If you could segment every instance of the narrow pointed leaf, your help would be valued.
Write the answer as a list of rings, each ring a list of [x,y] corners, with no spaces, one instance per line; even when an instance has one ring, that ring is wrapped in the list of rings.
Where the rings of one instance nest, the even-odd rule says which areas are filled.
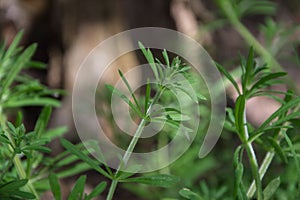
[[[267,139],[270,144],[274,149],[277,154],[281,159],[284,163],[288,163],[287,157],[286,157],[285,153],[281,147],[275,139],[271,137],[267,137]]]
[[[60,186],[58,178],[55,174],[51,174],[49,177],[49,182],[51,189],[52,192],[55,199],[56,200],[60,200],[61,198],[61,193]]]
[[[21,39],[23,35],[24,31],[19,31],[21,32],[18,32],[13,41],[10,45],[3,58],[3,61],[5,61],[10,57],[12,56],[21,40]]]
[[[83,196],[84,188],[86,180],[86,176],[80,176],[80,178],[76,181],[75,185],[72,190],[68,198],[68,200],[75,200],[82,199]]]
[[[252,73],[254,69],[254,56],[253,47],[251,47],[248,55],[247,62],[245,68],[245,75],[243,79],[242,78],[243,87],[243,91],[245,92],[250,81],[252,74]]]
[[[122,181],[127,182],[133,182],[145,184],[160,187],[171,187],[175,185],[175,184],[179,182],[179,178],[175,176],[171,175],[163,174],[157,174],[155,175],[147,176],[143,176],[135,178],[129,178],[125,180]]]
[[[151,85],[149,81],[150,80],[147,81],[146,90],[145,98],[144,113],[146,114],[148,109],[149,99],[151,98],[150,94],[151,96]]]
[[[46,106],[42,111],[37,121],[35,126],[34,131],[36,133],[36,137],[38,138],[44,133],[52,112],[52,108],[50,106]]]
[[[37,46],[38,45],[34,44],[30,46],[17,58],[17,59],[13,65],[11,66],[10,70],[6,76],[5,76],[6,78],[3,83],[2,90],[5,91],[7,90],[10,85],[11,85],[14,80],[16,76],[21,70],[24,67],[24,63],[27,63],[30,59],[35,51]]]
[[[123,94],[117,89],[110,85],[106,85],[106,88],[117,95],[125,102],[132,108],[130,109],[134,109],[132,110],[139,115],[139,117],[143,118],[143,114],[130,100],[130,99]]]
[[[91,167],[106,177],[108,177],[109,179],[110,175],[107,172],[103,170],[95,160],[93,160],[88,156],[83,153],[71,143],[68,141],[64,139],[61,139],[61,143],[63,146],[65,148],[73,154],[75,155],[83,161],[90,165],[90,167]]]
[[[194,200],[205,200],[196,193],[187,188],[184,188],[179,191],[180,196],[184,197],[185,199]]]
[[[0,186],[0,191],[11,191],[19,189],[21,187],[25,186],[27,184],[28,180],[29,179],[21,179],[23,180],[11,181]]]
[[[277,110],[266,120],[261,125],[256,131],[258,132],[262,129],[263,129],[268,125],[277,117],[284,113],[293,107],[298,105],[300,102],[300,97],[299,97],[297,98],[296,98],[290,101],[286,104],[281,107]]]
[[[237,99],[236,101],[235,114],[235,125],[239,133],[242,133],[244,128],[244,117],[245,101],[245,97],[244,95],[240,95]],[[240,136],[244,135],[245,134],[241,134]]]
[[[264,84],[268,83],[268,81],[284,76],[288,73],[284,72],[278,72],[276,73],[272,73],[267,75],[263,77],[252,86],[250,90],[251,91],[255,89],[261,88]]]
[[[140,42],[138,42],[138,44],[141,50],[150,66],[152,70],[157,81],[159,80],[159,77],[157,69],[154,58],[150,50],[148,49],[147,51],[146,49],[142,43]]]
[[[103,192],[107,185],[107,184],[106,182],[102,182],[98,184],[86,198],[85,200],[90,200],[98,196]]]
[[[215,63],[219,71],[232,83],[239,95],[240,94],[241,94],[239,87],[237,83],[234,79],[228,72],[225,68],[217,63]]]
[[[57,100],[50,98],[41,98],[37,97],[32,99],[32,98],[16,100],[10,100],[2,104],[4,106],[2,107],[11,108],[17,107],[34,106],[49,106],[58,107],[60,106],[60,102]]]
[[[273,198],[272,197],[278,188],[280,184],[280,177],[276,177],[278,178],[273,179],[266,187],[263,192],[264,200],[268,200]]]
[[[163,56],[166,64],[169,68],[170,67],[170,63],[168,55],[166,49],[164,49],[162,53]]]
[[[121,71],[122,70],[118,70],[118,72],[119,74],[126,86],[134,100],[135,103],[139,110],[141,110],[140,106],[131,87],[129,83],[124,75]]]

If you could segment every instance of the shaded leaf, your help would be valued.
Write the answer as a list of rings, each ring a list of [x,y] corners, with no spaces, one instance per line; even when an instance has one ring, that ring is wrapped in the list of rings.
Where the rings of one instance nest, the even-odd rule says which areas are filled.
[[[63,146],[65,148],[73,154],[75,155],[83,161],[90,165],[90,167],[91,167],[106,177],[110,178],[110,175],[100,167],[98,163],[90,158],[88,155],[86,155],[79,150],[78,148],[68,141],[62,138],[61,141],[61,143]]]
[[[280,177],[276,177],[278,178],[273,179],[266,187],[263,192],[264,200],[268,200],[271,199],[274,194],[278,188],[280,184]]]
[[[228,72],[225,68],[217,63],[215,63],[219,71],[232,83],[239,95],[241,94],[240,90],[237,83],[234,79]]]
[[[86,176],[84,175],[85,176],[80,176],[80,177],[76,182],[70,194],[69,195],[68,200],[76,200],[81,199],[83,198],[83,194],[86,180]]]
[[[60,200],[61,198],[61,193],[60,186],[58,178],[55,174],[51,174],[49,177],[49,182],[51,189],[52,192],[55,199],[56,200]]]
[[[98,184],[86,198],[85,200],[91,200],[91,199],[96,197],[101,194],[104,190],[106,188],[107,184],[106,182],[102,182]]]
[[[125,180],[121,180],[124,182],[135,182],[150,185],[160,187],[171,187],[177,183],[179,182],[179,178],[175,176],[166,174],[156,174],[154,175],[148,176],[144,176],[133,178],[129,178]]]
[[[192,200],[205,200],[199,196],[199,195],[194,192],[193,193],[190,189],[186,188],[184,188],[180,190],[179,193],[181,196],[187,199]]]

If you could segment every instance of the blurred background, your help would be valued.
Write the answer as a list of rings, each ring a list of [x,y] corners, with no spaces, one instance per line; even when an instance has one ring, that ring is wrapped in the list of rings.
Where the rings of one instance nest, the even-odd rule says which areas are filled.
[[[102,41],[111,36],[122,31],[139,27],[162,27],[180,31],[190,36],[204,46],[213,59],[229,68],[234,68],[238,53],[243,55],[247,53],[249,46],[243,37],[228,21],[217,1],[199,0],[154,0],[150,1],[122,0],[92,0],[86,1],[72,0],[0,0],[0,34],[1,40],[5,39],[8,46],[17,32],[22,29],[26,32],[22,42],[25,46],[35,42],[38,43],[38,49],[33,59],[49,64],[47,70],[29,72],[43,83],[53,88],[62,88],[71,92],[76,73],[81,63],[91,50]],[[300,34],[297,28],[300,19],[299,10],[300,4],[297,0],[283,1],[235,1],[238,14],[242,22],[256,38],[268,48],[279,60],[292,51],[298,51],[297,40]],[[64,116],[65,111],[70,113],[69,98],[64,105],[64,110],[53,123],[73,124],[69,114]],[[139,62],[140,58],[133,54],[114,64],[118,66],[124,65],[133,66]],[[107,73],[106,82],[116,78],[114,73]],[[254,117],[254,122],[259,124],[260,118]],[[297,73],[291,73],[297,82]],[[293,67],[287,67],[287,70],[293,70]],[[263,113],[270,113],[269,110]]]
[[[25,33],[21,44],[26,46],[34,42],[38,43],[38,49],[33,59],[47,63],[47,70],[29,71],[29,73],[51,88],[58,88],[65,89],[68,93],[65,97],[61,97],[62,101],[62,107],[56,110],[50,126],[68,125],[70,132],[65,136],[71,140],[75,141],[76,137],[71,110],[71,101],[70,97],[77,70],[83,60],[94,47],[107,38],[122,31],[139,27],[162,27],[177,30],[188,35],[202,44],[214,60],[223,65],[230,70],[234,70],[239,61],[238,54],[246,55],[249,49],[249,44],[244,36],[230,22],[228,15],[224,13],[219,1],[203,0],[68,0],[0,0],[0,38],[7,41],[7,47],[19,30],[24,30]],[[300,21],[300,1],[296,0],[283,1],[279,0],[268,1],[250,0],[232,0],[235,11],[242,23],[253,35],[281,64],[289,73],[291,78],[299,85],[299,63],[290,59],[291,54],[298,56],[300,49],[298,43],[300,32],[298,25]],[[252,99],[249,105],[249,119],[254,125],[258,125],[272,113],[278,106],[274,101],[264,98]],[[118,66],[123,65],[128,68],[142,62],[140,56],[132,54],[114,64]],[[39,112],[33,108],[28,108],[28,127],[32,127]],[[228,87],[228,106],[235,100],[236,95]],[[108,73],[104,81],[109,82],[116,78],[115,73]],[[118,199],[127,199],[126,195]]]

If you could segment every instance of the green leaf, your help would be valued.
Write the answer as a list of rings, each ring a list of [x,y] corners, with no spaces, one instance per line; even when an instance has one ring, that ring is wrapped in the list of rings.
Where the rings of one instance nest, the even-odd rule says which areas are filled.
[[[2,104],[4,106],[2,107],[10,108],[17,107],[34,106],[49,106],[58,107],[60,106],[60,102],[57,100],[51,98],[41,97],[34,97],[36,98],[31,98],[19,100],[10,100]]]
[[[49,177],[49,182],[51,189],[52,192],[55,199],[56,200],[60,200],[61,198],[61,193],[60,186],[58,178],[55,174],[51,174]]]
[[[63,127],[59,127],[48,130],[43,134],[43,138],[45,138],[51,141],[52,140],[55,138],[62,136],[62,135],[68,131],[68,128],[65,126],[61,126]]]
[[[242,180],[244,169],[242,162],[240,160],[243,153],[243,149],[242,146],[238,146],[235,151],[234,154],[234,163],[235,173],[234,192],[234,198],[236,199],[239,195],[244,196],[246,196],[242,183],[243,182]]]
[[[166,49],[164,49],[162,53],[163,56],[167,66],[170,67],[170,64],[168,55]]]
[[[194,192],[193,193],[190,189],[186,188],[184,188],[179,191],[180,196],[181,196],[187,199],[192,200],[204,200],[204,199]]]
[[[23,179],[21,180],[17,180],[11,181],[7,183],[0,185],[0,197],[8,197],[8,199],[14,199],[14,197],[18,197],[22,199],[35,199],[35,196],[32,194],[28,192],[20,191],[19,189],[27,184],[28,180],[29,179]]]
[[[118,72],[120,76],[125,84],[130,93],[133,98],[136,105],[139,110],[141,110],[141,108],[137,100],[131,87],[126,78],[121,71],[122,70],[118,70]]]
[[[267,137],[267,139],[270,144],[274,149],[277,154],[278,156],[279,154],[279,156],[284,163],[288,163],[287,157],[286,157],[285,153],[281,147],[275,139],[271,137]]]
[[[108,178],[110,178],[110,176],[107,172],[102,169],[96,161],[91,159],[88,155],[86,155],[83,153],[74,145],[68,141],[62,138],[61,141],[62,146],[75,155],[83,161],[90,165],[93,169],[97,171],[103,175]]]
[[[100,195],[104,190],[106,188],[107,184],[106,182],[102,182],[98,184],[86,198],[85,200],[91,200],[91,199],[96,197]]]
[[[23,118],[23,114],[20,110],[19,112],[18,110],[15,122],[15,126],[20,126],[22,124]]]
[[[263,192],[264,200],[268,200],[272,198],[272,197],[276,191],[280,184],[280,177],[276,177],[278,178],[273,179],[266,187]]]
[[[159,81],[159,77],[155,61],[153,56],[150,50],[148,49],[147,51],[146,49],[142,43],[140,42],[138,42],[138,44],[145,57],[151,68],[157,81]]]
[[[52,112],[52,108],[50,106],[46,106],[42,111],[35,125],[34,132],[36,133],[36,137],[38,138],[41,137],[41,136],[45,131],[47,125]]]
[[[2,185],[0,185],[0,192],[7,191],[12,191],[17,190],[21,187],[25,186],[27,184],[28,180],[29,179],[20,179],[22,180],[17,180],[11,181]]]
[[[8,138],[7,139],[7,135],[6,137],[3,133],[3,135],[0,135],[0,142],[8,144],[10,144],[10,142]]]
[[[149,101],[151,97],[151,85],[149,79],[147,82],[146,89],[145,100],[144,111],[145,115],[147,114]]]
[[[174,85],[174,88],[178,89],[183,92],[187,95],[196,103],[198,103],[198,99],[200,96],[190,91],[193,91],[193,88],[188,84],[184,84],[186,85]]]
[[[86,163],[79,163],[77,164],[73,164],[71,168],[68,168],[62,171],[57,172],[57,176],[60,178],[70,177],[87,171],[92,169],[91,166]]]
[[[4,61],[3,58],[5,50],[6,45],[6,41],[1,41],[3,42],[0,42],[0,67],[2,63],[1,62],[2,61]]]
[[[157,69],[158,70],[160,79],[158,80],[164,80],[165,78],[165,74],[163,70],[164,68],[165,70],[165,66],[161,63],[159,59],[155,58],[157,59],[155,59],[158,64]]]
[[[235,108],[235,125],[238,131],[240,137],[242,137],[245,135],[241,133],[245,132],[244,131],[244,118],[245,102],[245,97],[244,95],[240,95],[237,99],[236,101]],[[246,138],[241,138],[244,139]]]
[[[246,0],[242,0],[238,5],[239,12],[240,17],[246,16],[257,15],[263,15],[268,16],[273,15],[276,11],[276,3],[266,0],[254,0],[250,1]]]
[[[42,69],[46,69],[47,67],[47,65],[45,63],[37,61],[29,61],[26,65],[30,67],[31,68]]]
[[[10,45],[3,58],[4,63],[6,60],[12,56],[21,40],[21,39],[23,35],[24,31],[19,31],[15,37],[13,41]]]
[[[13,191],[11,195],[14,196],[21,197],[19,198],[26,199],[36,199],[36,197],[31,193],[18,190],[14,191]]]
[[[254,70],[254,54],[253,47],[251,47],[249,51],[249,52],[246,65],[245,68],[245,74],[242,80],[243,90],[243,91],[245,94],[248,84],[250,84],[251,79],[253,70]]]
[[[279,72],[275,73],[272,73],[265,76],[261,78],[251,87],[250,91],[252,91],[256,89],[258,89],[262,87],[266,84],[268,83],[268,81],[284,76],[288,73],[285,72]]]
[[[68,200],[76,200],[81,199],[83,198],[83,194],[86,180],[86,176],[84,175],[85,176],[80,176],[80,177],[76,182],[68,198]]]
[[[13,82],[15,78],[20,71],[24,66],[24,64],[28,62],[34,53],[36,49],[37,45],[36,44],[32,44],[34,45],[30,45],[16,60],[15,63],[11,66],[10,70],[6,76],[3,82],[2,90],[4,93]]]
[[[225,68],[217,63],[216,64],[215,62],[216,66],[221,73],[232,83],[239,95],[241,94],[239,87],[237,83],[234,79],[228,72]]]
[[[38,151],[44,153],[50,153],[51,151],[51,149],[50,148],[38,145],[29,145],[31,146],[27,146],[22,149],[23,150],[33,150]]]
[[[166,174],[158,174],[149,176],[144,176],[133,178],[129,178],[125,180],[122,180],[122,182],[133,182],[145,184],[160,187],[171,187],[175,185],[175,184],[179,182],[179,178],[175,176]]]
[[[294,146],[291,140],[287,134],[285,133],[284,132],[284,137],[293,156],[294,161],[296,169],[296,173],[295,173],[298,177],[298,188],[300,185],[300,167],[298,157]]]
[[[131,171],[129,172],[120,171],[117,175],[118,180],[122,180],[122,179],[124,180],[129,177],[139,172],[142,167],[142,165],[138,165],[139,164],[135,165],[130,165],[127,169],[126,167],[126,171]]]
[[[176,121],[187,121],[191,119],[191,118],[186,115],[183,114],[179,112],[173,111],[166,111],[166,112],[165,114],[173,120]]]
[[[284,105],[282,106],[273,113],[268,119],[264,121],[261,125],[255,132],[256,133],[251,136],[254,137],[255,137],[255,135],[271,123],[274,119],[287,111],[293,107],[298,105],[300,101],[300,97],[298,97],[290,101]]]
[[[106,88],[117,95],[132,108],[135,112],[136,113],[140,116],[139,117],[143,118],[143,113],[131,102],[129,98],[125,96],[122,92],[110,85],[106,85]]]

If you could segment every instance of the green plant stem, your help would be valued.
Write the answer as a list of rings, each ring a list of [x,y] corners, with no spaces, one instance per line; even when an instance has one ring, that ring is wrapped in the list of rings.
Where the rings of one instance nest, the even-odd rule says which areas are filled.
[[[233,8],[231,3],[227,0],[219,0],[219,4],[230,22],[232,25],[239,33],[245,40],[248,44],[249,46],[253,46],[253,47],[262,57],[265,61],[267,63],[268,63],[277,70],[279,71],[283,71],[283,69],[281,66],[271,54],[266,50],[250,32],[240,21]]]
[[[143,129],[144,128],[146,124],[146,120],[144,119],[142,119],[128,147],[116,172],[115,171],[115,176],[111,184],[107,198],[107,200],[111,200],[114,194],[116,187],[118,183],[118,179],[117,177],[123,166],[126,165],[138,141],[138,140],[142,133]]]
[[[275,152],[273,151],[269,151],[264,158],[262,163],[259,169],[260,180],[262,180],[270,165],[275,155]],[[247,192],[247,196],[250,198],[252,198],[256,190],[256,187],[254,181],[253,181],[250,186]],[[279,144],[281,140],[284,136],[286,131],[286,128],[282,128],[284,129],[280,129],[280,130],[277,134],[277,143]],[[287,121],[284,125],[288,125]],[[295,109],[295,110],[296,111],[298,108]]]
[[[244,136],[243,136],[245,139],[244,144],[249,160],[253,177],[254,177],[255,183],[257,190],[257,199],[259,200],[263,200],[262,184],[260,178],[260,176],[258,170],[258,164],[255,153],[254,149],[251,142],[248,141],[249,137],[248,129],[247,124],[246,113],[246,109],[245,107],[243,114],[243,120],[244,128],[243,132]]]
[[[114,179],[111,184],[110,187],[108,194],[106,199],[109,200],[111,200],[113,197],[114,193],[116,189],[117,183],[118,185],[118,180],[116,179]]]
[[[259,174],[260,180],[262,180],[270,165],[275,155],[276,154],[272,151],[269,151],[264,158],[262,163],[259,169]],[[256,190],[255,182],[253,181],[250,186],[247,192],[247,194],[248,198],[252,198]],[[277,143],[280,143],[281,138],[282,140],[282,135],[283,135],[282,131],[287,131],[284,129],[280,129],[277,134]]]
[[[26,177],[26,173],[22,165],[20,158],[16,155],[13,158],[13,162],[16,168],[16,170],[18,174],[21,179],[26,179],[29,177]],[[4,131],[5,131],[6,135],[9,139],[12,145],[15,146],[14,140],[12,139],[10,134],[6,132],[6,117],[2,114],[4,113],[0,112],[0,124]],[[33,185],[32,184],[30,179],[29,179],[27,184],[24,186],[25,190],[34,194],[37,200],[39,200],[39,196],[36,191]],[[14,151],[14,150],[12,146],[9,146],[9,148],[13,153]],[[2,111],[2,108],[0,108],[0,111]]]
[[[277,71],[285,71],[283,68],[277,61],[271,53],[264,47],[261,44],[245,26],[241,23],[232,6],[232,5],[229,0],[219,0],[218,3],[221,8],[224,12],[230,22],[237,32],[243,37],[245,41],[249,46],[253,46],[253,48],[258,52],[256,53],[260,54],[264,61],[271,67]],[[297,93],[299,92],[298,88],[297,87],[290,78],[286,78],[285,81],[286,81],[288,86]]]
[[[106,200],[110,200],[112,199],[118,183],[119,182],[118,177],[120,171],[122,170],[123,166],[125,166],[130,158],[135,147],[140,137],[147,122],[147,119],[151,112],[152,106],[157,102],[164,90],[164,87],[160,87],[158,92],[156,94],[148,108],[146,113],[144,117],[139,124],[139,125],[125,153],[115,173],[114,179],[112,181]]]
[[[18,172],[19,175],[21,179],[26,179],[27,177],[26,178],[26,173],[22,165],[21,161],[18,156],[15,156],[14,159],[14,163]],[[26,184],[25,189],[27,188],[27,191],[29,191],[33,193],[35,195],[36,199],[39,199],[39,196],[36,191],[30,179],[28,179],[28,183]]]
[[[259,169],[259,172],[260,180],[262,180],[273,159],[275,155],[275,153],[273,152],[268,152],[264,158],[264,159]],[[253,181],[250,186],[247,192],[247,197],[251,199],[255,193],[256,189],[255,181]]]

